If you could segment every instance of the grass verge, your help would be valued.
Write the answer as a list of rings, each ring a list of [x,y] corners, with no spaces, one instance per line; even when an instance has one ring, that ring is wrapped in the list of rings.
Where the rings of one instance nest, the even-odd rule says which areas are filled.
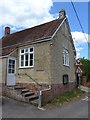
[[[50,100],[49,104],[54,105],[61,105],[66,102],[68,102],[74,99],[75,98],[79,97],[85,94],[85,92],[80,90],[81,89],[77,88],[75,89],[74,89],[71,91],[65,93],[55,98],[51,101]]]

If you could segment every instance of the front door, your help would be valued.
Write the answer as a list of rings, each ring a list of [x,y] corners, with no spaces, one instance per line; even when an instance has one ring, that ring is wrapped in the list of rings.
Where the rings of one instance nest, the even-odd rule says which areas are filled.
[[[7,86],[14,86],[16,82],[16,59],[14,58],[8,58],[7,67]]]

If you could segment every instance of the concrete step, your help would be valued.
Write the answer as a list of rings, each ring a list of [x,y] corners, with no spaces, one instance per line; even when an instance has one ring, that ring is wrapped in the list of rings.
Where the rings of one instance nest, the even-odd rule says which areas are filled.
[[[21,92],[21,94],[31,91],[28,89],[22,89]]]
[[[38,106],[38,98],[40,98],[36,95],[35,95],[33,91],[21,86],[17,86],[17,84],[14,88],[18,93],[19,94],[24,98],[24,101],[29,102],[34,105]]]
[[[20,90],[25,89],[25,87],[19,86],[15,86],[14,89],[16,90]]]
[[[34,92],[32,91],[28,91],[30,92],[26,92],[22,94],[24,97],[28,97],[34,95]]]
[[[32,104],[36,106],[38,106],[39,99],[38,98],[31,101],[29,102]]]
[[[30,96],[27,97],[27,98],[30,102],[34,100],[38,99],[38,96],[34,95]]]

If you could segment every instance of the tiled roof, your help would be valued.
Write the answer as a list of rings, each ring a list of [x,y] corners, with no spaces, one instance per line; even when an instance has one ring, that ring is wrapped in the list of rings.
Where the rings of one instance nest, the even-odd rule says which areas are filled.
[[[30,42],[30,41],[33,42],[37,41],[37,39],[45,38],[49,38],[48,37],[53,35],[53,34],[56,30],[63,20],[64,19],[58,19],[51,21],[47,23],[42,24],[34,27],[23,30],[9,35],[3,37],[2,40],[2,48],[9,47],[7,46],[11,47],[7,49],[3,49],[2,54],[2,55],[6,55],[10,53],[12,51],[11,46],[14,45],[21,43]]]
[[[9,48],[1,50],[0,51],[0,56],[5,56],[9,54],[15,50],[15,48],[11,47],[9,47]]]

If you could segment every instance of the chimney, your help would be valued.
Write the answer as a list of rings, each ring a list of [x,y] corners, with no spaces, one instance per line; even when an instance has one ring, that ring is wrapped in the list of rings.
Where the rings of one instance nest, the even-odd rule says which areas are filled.
[[[63,8],[60,12],[59,10],[59,19],[63,19],[66,15],[66,13],[64,9]]]
[[[10,27],[6,26],[8,27],[5,27],[5,36],[10,34]]]

